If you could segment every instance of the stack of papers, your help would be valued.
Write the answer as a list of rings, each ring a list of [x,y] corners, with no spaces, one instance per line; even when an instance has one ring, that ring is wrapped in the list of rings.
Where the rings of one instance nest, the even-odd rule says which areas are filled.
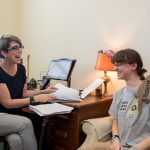
[[[39,115],[42,116],[46,116],[50,115],[59,114],[70,113],[74,108],[72,107],[57,103],[54,103],[50,104],[44,104],[33,106],[34,105],[29,105],[29,108],[35,112]]]
[[[51,94],[54,95],[56,98],[57,99],[53,101],[56,102],[60,102],[64,101],[64,102],[68,101],[73,102],[77,101],[81,101],[81,99],[83,99],[94,90],[100,86],[104,81],[105,80],[98,78],[100,79],[97,79],[94,81],[86,88],[81,92],[81,93],[80,95],[79,90],[74,89],[67,87],[62,84],[58,83],[54,86],[58,88],[59,89],[55,92]],[[53,102],[52,100],[51,102]]]
[[[79,95],[79,91],[75,89],[70,88],[63,85],[63,84],[58,83],[54,86],[59,89],[55,91],[57,92],[52,93],[55,97],[56,95],[56,97],[57,100],[55,101],[59,100],[58,101],[60,100],[69,101],[81,101],[81,99]]]

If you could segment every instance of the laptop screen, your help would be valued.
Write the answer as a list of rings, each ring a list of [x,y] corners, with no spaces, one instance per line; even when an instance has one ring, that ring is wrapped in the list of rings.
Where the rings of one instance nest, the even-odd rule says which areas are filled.
[[[52,60],[49,66],[48,72],[47,75],[49,77],[52,79],[67,80],[72,64],[72,60],[66,59],[54,59],[56,60]]]

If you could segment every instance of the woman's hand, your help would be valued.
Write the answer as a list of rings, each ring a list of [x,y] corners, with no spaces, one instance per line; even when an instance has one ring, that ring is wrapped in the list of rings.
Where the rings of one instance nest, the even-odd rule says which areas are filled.
[[[49,94],[55,92],[57,92],[55,91],[59,89],[53,86],[49,86],[49,87],[43,90],[41,90],[41,93],[44,94]]]
[[[120,142],[117,138],[116,140],[112,141],[111,150],[123,150]]]
[[[34,97],[36,104],[37,102],[40,103],[46,103],[55,99],[56,99],[56,97],[50,94],[42,94],[38,95],[34,96]]]

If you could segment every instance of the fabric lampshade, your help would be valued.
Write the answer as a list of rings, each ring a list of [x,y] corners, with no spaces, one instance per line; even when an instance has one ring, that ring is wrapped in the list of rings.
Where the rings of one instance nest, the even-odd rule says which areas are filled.
[[[113,63],[112,65],[111,59],[112,58],[108,56],[107,53],[104,53],[99,51],[97,57],[95,69],[106,71],[113,71],[114,65]]]

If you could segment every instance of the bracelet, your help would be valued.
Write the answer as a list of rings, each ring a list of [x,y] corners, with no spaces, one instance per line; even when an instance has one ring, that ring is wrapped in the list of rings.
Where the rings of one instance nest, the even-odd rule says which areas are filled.
[[[34,97],[32,95],[30,98],[30,105],[35,105],[36,102],[35,101]]]
[[[134,150],[138,150],[139,149],[135,146],[137,145],[134,146],[130,149]]]
[[[120,138],[119,135],[113,135],[111,139],[112,142],[116,140],[117,138],[120,142]]]

